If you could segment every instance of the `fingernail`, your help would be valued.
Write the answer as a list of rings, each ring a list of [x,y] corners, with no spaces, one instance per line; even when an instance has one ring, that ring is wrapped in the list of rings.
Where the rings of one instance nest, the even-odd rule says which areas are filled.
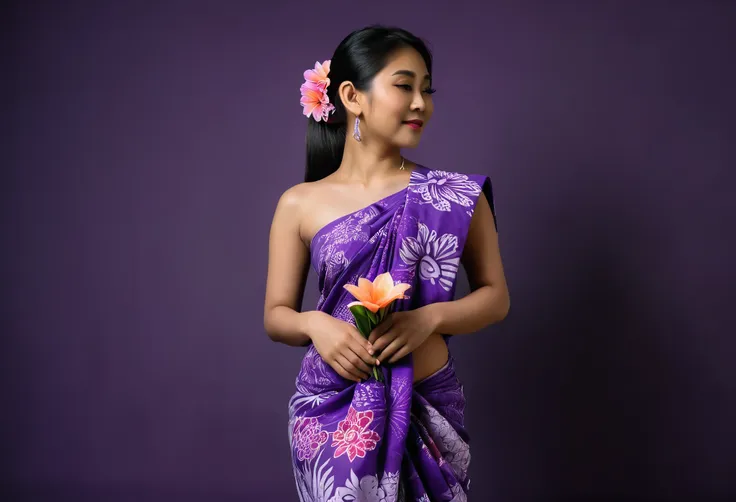
[[[376,359],[377,366],[378,365],[380,365],[380,360]]]
[[[375,352],[371,349],[368,350],[369,354],[371,354],[371,355]]]

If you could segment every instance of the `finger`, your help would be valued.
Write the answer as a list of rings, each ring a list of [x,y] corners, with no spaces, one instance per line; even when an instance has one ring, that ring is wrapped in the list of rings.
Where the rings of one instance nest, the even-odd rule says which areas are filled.
[[[351,375],[353,380],[360,381],[360,380],[368,378],[367,374],[363,375],[361,371],[357,368],[342,354],[338,354],[336,357],[337,362],[339,362],[344,369]]]
[[[393,322],[387,318],[382,322],[377,325],[370,334],[368,338],[369,343],[374,344],[377,339],[378,339],[393,327]]]
[[[335,363],[340,369],[339,373],[346,379],[352,381],[359,382],[360,378],[351,372],[349,368],[349,363],[345,360],[339,356],[336,356]]]
[[[358,353],[363,351],[361,350],[361,346],[356,344],[355,345],[351,344],[348,348],[348,350],[343,354],[350,363],[358,369],[368,374],[371,370],[369,365],[362,359],[360,354]],[[370,357],[366,352],[366,357]]]
[[[374,354],[374,349],[371,343],[365,338],[362,335],[357,329],[354,328],[349,330],[352,337],[361,347],[363,347],[364,351],[370,355]]]
[[[371,371],[370,367],[376,364],[376,360],[365,348],[363,344],[356,340],[349,342],[349,348],[357,357],[366,368],[360,367],[369,372]]]
[[[381,336],[373,345],[373,348],[377,355],[376,357],[381,359],[385,358],[381,352],[385,350],[386,347],[398,337],[399,333],[395,330],[389,331]]]
[[[369,343],[373,344],[384,334],[393,326],[393,315],[389,314],[382,322],[377,325],[371,333],[368,338]]]
[[[412,350],[408,344],[405,344],[392,356],[388,362],[390,364],[394,363],[394,362],[398,361],[410,353]]]
[[[336,358],[332,365],[331,365],[336,372],[342,377],[348,380],[356,381],[356,378],[346,370],[340,362]]]
[[[385,364],[385,362],[389,361],[392,355],[398,351],[404,344],[404,341],[402,337],[397,336],[381,353],[378,358],[380,364]]]

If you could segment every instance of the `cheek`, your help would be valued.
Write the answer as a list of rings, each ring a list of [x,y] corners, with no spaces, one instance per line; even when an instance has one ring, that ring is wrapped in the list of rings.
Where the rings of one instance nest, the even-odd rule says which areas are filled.
[[[403,98],[401,95],[394,95],[387,101],[386,105],[386,109],[390,110],[390,114],[394,119],[403,120],[406,114],[410,104],[412,100]]]
[[[399,97],[393,96],[386,96],[378,105],[375,109],[377,122],[382,129],[395,129],[406,116],[408,107],[407,103]]]
[[[433,99],[428,99],[425,103],[425,109],[424,114],[426,118],[426,121],[430,119],[433,113],[434,109],[434,104],[432,100]]]

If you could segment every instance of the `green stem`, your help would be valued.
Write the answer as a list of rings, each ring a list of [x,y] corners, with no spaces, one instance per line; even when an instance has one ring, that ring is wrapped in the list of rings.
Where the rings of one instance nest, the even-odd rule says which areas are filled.
[[[382,373],[378,370],[377,366],[373,366],[373,374],[375,379],[380,382],[384,380],[382,378]]]

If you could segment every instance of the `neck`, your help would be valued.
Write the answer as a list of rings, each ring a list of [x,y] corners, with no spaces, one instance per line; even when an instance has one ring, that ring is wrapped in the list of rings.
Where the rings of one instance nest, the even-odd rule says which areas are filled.
[[[385,179],[398,172],[403,160],[399,148],[383,149],[372,148],[366,145],[361,145],[354,141],[348,141],[345,147],[341,164],[337,171],[345,179],[357,183],[368,185],[377,180]]]

